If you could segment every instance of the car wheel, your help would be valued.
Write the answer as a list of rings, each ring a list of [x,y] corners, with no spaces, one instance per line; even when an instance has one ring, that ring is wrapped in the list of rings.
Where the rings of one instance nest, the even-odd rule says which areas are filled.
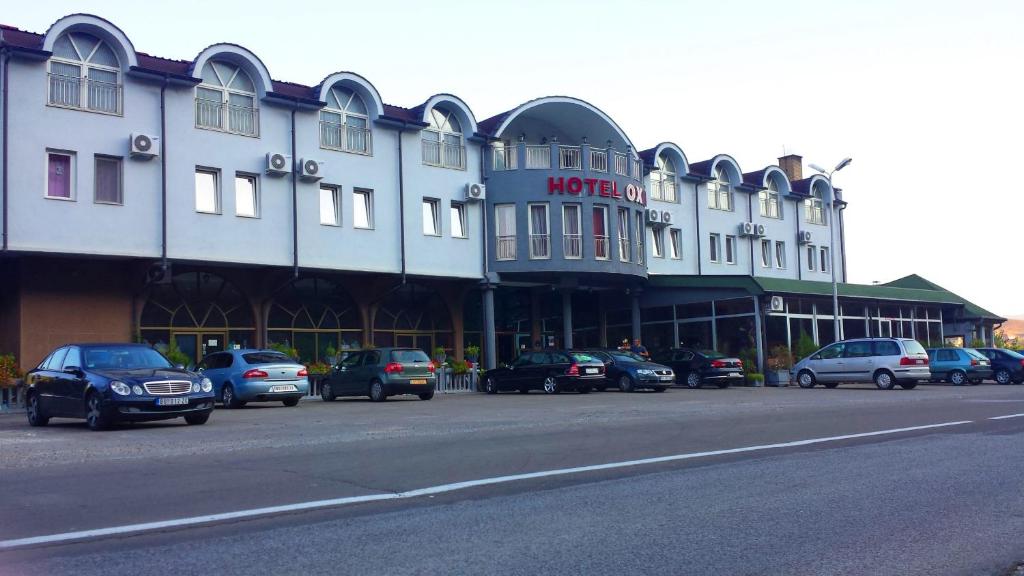
[[[686,383],[687,387],[693,389],[700,388],[702,383],[702,379],[699,373],[693,372],[688,372],[686,379]]]
[[[908,381],[906,382],[902,382],[898,385],[902,388],[906,390],[911,390],[915,388],[916,388],[918,383],[915,381]]]
[[[224,408],[233,409],[237,409],[244,405],[244,403],[239,401],[237,397],[234,393],[233,386],[230,384],[225,383],[222,388],[221,393],[221,402]]]
[[[322,383],[321,388],[321,397],[323,401],[332,402],[336,400],[336,396],[331,385],[329,381],[327,381]]]
[[[838,387],[839,383],[837,382],[830,382],[823,385],[828,389],[834,389]]]
[[[799,373],[797,379],[798,385],[802,388],[814,388],[816,384],[816,379],[814,375],[809,370],[804,370]]]
[[[98,393],[91,392],[86,400],[86,419],[88,427],[94,431],[104,430],[110,427],[111,422],[109,417],[103,414],[101,406],[101,399]]]
[[[418,395],[419,399],[422,400],[426,401],[431,400],[434,396],[434,391],[429,391],[431,392],[422,393]]]
[[[1011,376],[1009,371],[1005,369],[999,369],[995,374],[994,378],[997,383],[1003,385],[1008,385],[1011,381]]]
[[[628,393],[634,391],[634,387],[633,383],[631,379],[628,375],[624,374],[619,377],[618,384],[620,391]]]
[[[37,393],[33,393],[29,397],[26,409],[29,425],[37,427],[46,426],[49,421],[49,416],[46,415],[41,405],[41,401]]]
[[[210,411],[202,413],[190,414],[183,417],[188,425],[203,425],[208,421],[210,416]]]
[[[370,385],[369,395],[371,400],[375,402],[384,402],[387,398],[382,381],[377,380],[373,380]]]
[[[965,385],[966,381],[966,376],[964,372],[957,370],[954,371],[949,374],[949,382],[956,386],[960,386]]]
[[[657,393],[661,393],[665,392],[667,388],[662,386],[657,387],[653,388],[653,391]]]
[[[287,407],[293,407],[299,405],[300,398],[294,397],[296,398],[289,398],[282,400],[283,405]]]
[[[874,382],[879,389],[885,390],[889,390],[893,389],[895,385],[895,381],[892,374],[885,370],[880,370],[875,373],[873,378]]]
[[[487,377],[485,380],[485,392],[488,394],[496,394],[498,391],[498,386],[492,377]]]
[[[561,389],[556,380],[553,376],[548,376],[544,381],[543,387],[545,394],[557,394],[561,392]]]

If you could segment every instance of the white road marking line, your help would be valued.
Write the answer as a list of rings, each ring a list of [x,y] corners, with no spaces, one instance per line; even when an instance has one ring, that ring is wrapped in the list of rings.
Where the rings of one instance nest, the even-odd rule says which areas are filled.
[[[385,493],[330,499],[160,521],[0,541],[0,551],[30,546],[82,540],[111,536],[193,526],[225,521],[378,501],[412,498],[451,492],[477,487],[534,479],[702,458],[716,456],[812,445],[854,439],[949,427],[972,423],[972,420],[943,423],[795,441],[728,449],[682,454],[535,472],[452,483],[395,493]]]
[[[1013,418],[1024,417],[1024,413],[1017,413],[1019,414],[1015,414],[993,417],[987,418],[990,420],[998,420],[1009,419]]]

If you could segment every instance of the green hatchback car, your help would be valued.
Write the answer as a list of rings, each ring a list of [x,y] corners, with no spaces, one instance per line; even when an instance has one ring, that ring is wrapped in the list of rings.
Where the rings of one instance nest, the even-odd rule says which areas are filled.
[[[351,352],[333,368],[330,374],[321,384],[321,396],[324,401],[332,401],[341,396],[369,396],[372,401],[381,402],[394,395],[416,395],[422,400],[430,400],[434,395],[436,384],[435,366],[423,350],[408,348],[378,348]]]

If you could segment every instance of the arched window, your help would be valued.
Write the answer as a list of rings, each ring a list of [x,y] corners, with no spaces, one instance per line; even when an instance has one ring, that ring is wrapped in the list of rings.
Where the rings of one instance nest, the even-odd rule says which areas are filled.
[[[808,223],[819,224],[824,225],[824,221],[823,200],[824,194],[821,186],[813,186],[812,193],[804,202],[805,210],[805,218]]]
[[[359,94],[347,88],[336,86],[329,90],[327,97],[327,107],[320,112],[321,138],[321,147],[366,155],[372,154],[372,143],[367,110],[365,103]]]
[[[759,191],[759,196],[760,212],[761,216],[772,218],[781,218],[780,202],[780,198],[778,185],[775,179],[770,177],[768,181],[768,189]]]
[[[708,184],[708,202],[709,208],[713,209],[733,211],[733,198],[732,185],[729,173],[720,163],[715,169],[715,180]]]
[[[250,76],[238,66],[226,62],[212,60],[207,62],[202,71],[202,82],[196,89],[196,127],[218,130],[249,136],[258,136],[258,110],[256,104],[256,88]]]
[[[48,101],[51,105],[81,109],[112,114],[121,114],[121,95],[122,89],[120,63],[115,53],[106,42],[94,36],[78,32],[70,32],[58,37],[53,48],[53,55],[49,62]]]
[[[362,317],[358,306],[346,291],[332,282],[322,279],[308,278],[297,281],[275,298],[268,317],[268,342],[284,344],[297,350],[302,361],[332,362],[331,351],[362,348]]]
[[[663,200],[669,202],[674,202],[677,200],[676,189],[676,179],[677,173],[673,161],[668,157],[664,155],[659,155],[656,161],[656,169],[650,172],[651,192],[652,199]]]
[[[407,284],[386,298],[379,306],[374,315],[373,341],[375,346],[382,347],[393,346],[418,348],[432,355],[433,348],[438,347],[449,349],[453,346],[451,317],[447,307],[439,295],[430,288],[412,284]]]
[[[455,115],[441,108],[432,108],[430,115],[430,126],[422,131],[423,163],[427,165],[458,169],[465,169],[465,149],[461,124]]]

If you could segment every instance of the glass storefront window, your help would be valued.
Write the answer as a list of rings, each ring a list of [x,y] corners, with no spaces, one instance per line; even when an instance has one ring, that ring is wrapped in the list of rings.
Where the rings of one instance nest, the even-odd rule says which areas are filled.
[[[641,309],[641,322],[648,322],[673,321],[673,311],[671,306],[662,306],[664,307],[647,308]]]
[[[642,325],[641,333],[643,345],[652,353],[675,347],[674,338],[674,331],[672,323],[658,323],[660,324]]]
[[[755,321],[751,315],[747,317],[721,318],[717,319],[717,343],[716,350],[729,356],[756,357]]]
[[[843,319],[843,334],[845,339],[863,338],[867,336],[865,328],[865,321],[859,318],[857,319]]]
[[[712,306],[710,302],[697,303],[681,304],[676,306],[677,319],[681,320],[691,318],[711,317],[712,313]]]
[[[753,298],[738,298],[736,299],[719,300],[715,302],[715,315],[718,316],[742,314],[752,314],[754,310]]]
[[[701,321],[697,322],[680,322],[678,326],[680,345],[687,347],[699,349],[705,349],[712,346],[712,329],[710,321]]]

